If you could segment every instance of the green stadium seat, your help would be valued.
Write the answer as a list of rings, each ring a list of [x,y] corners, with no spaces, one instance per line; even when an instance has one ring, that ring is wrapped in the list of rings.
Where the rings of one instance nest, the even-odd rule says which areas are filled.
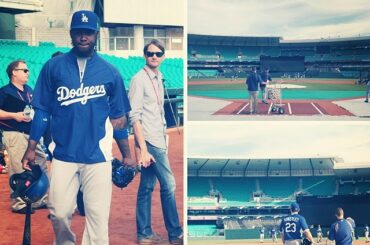
[[[30,79],[28,84],[32,87],[34,87],[38,76],[44,63],[49,60],[52,54],[58,51],[64,52],[68,52],[70,48],[62,47],[56,47],[54,43],[48,42],[40,42],[38,46],[28,46],[27,42],[12,40],[0,40],[0,61],[4,71],[0,72],[0,86],[3,86],[8,83],[8,78],[5,70],[9,63],[14,60],[19,59],[25,60],[30,68]],[[144,58],[140,56],[131,56],[127,58],[128,59],[105,54],[101,54],[102,57],[117,68],[124,79],[126,89],[128,89],[130,80],[145,64]],[[163,73],[166,80],[172,81],[165,85],[169,88],[182,89],[184,84],[183,77],[183,60],[180,58],[166,58],[160,68]]]

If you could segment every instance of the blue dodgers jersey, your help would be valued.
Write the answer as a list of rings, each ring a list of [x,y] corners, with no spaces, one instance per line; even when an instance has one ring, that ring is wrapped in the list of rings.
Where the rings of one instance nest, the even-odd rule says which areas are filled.
[[[128,99],[122,79],[118,71],[111,65],[95,54],[87,60],[85,71],[81,83],[77,61],[77,57],[70,51],[69,53],[50,59],[43,67],[38,79],[35,89],[32,104],[35,107],[49,112],[51,116],[51,132],[55,146],[53,154],[56,159],[63,161],[81,163],[94,163],[107,161],[111,160],[113,136],[113,131],[108,117],[113,119],[121,117],[131,110]]]
[[[335,243],[338,245],[351,245],[352,243],[352,229],[350,223],[343,219],[341,219],[332,224],[330,228],[329,235],[329,240],[335,240]]]
[[[287,240],[292,240],[301,239],[301,231],[308,229],[308,226],[304,217],[298,214],[293,214],[283,218],[280,225],[280,231],[284,233],[284,239]]]

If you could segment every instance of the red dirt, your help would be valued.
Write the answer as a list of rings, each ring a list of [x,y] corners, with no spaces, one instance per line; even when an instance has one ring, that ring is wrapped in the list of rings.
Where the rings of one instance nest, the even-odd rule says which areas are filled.
[[[330,101],[321,101],[315,103],[318,108],[323,112],[326,114],[328,114],[334,116],[352,116],[354,115],[345,109],[335,104]]]
[[[301,79],[297,80],[287,79],[289,80],[284,80],[285,83],[301,83],[299,82],[306,83],[311,83],[328,84],[355,84],[356,81],[354,80],[343,80],[339,79],[337,80],[335,79],[331,80],[322,79],[324,80],[316,79]]]
[[[324,115],[337,116],[353,116],[353,114],[341,107],[335,104],[331,101],[323,100],[286,100],[282,101],[285,112],[284,115],[294,115],[299,116],[316,115],[320,115],[320,112],[313,106],[316,106]],[[249,104],[247,107],[246,104],[250,102],[246,100],[237,100],[221,109],[215,112],[213,115],[245,115],[249,114]],[[268,115],[270,104],[264,104],[260,102],[258,105],[259,115]],[[288,104],[289,104],[292,112],[292,114],[289,113],[289,108]],[[272,115],[278,115],[278,113],[269,112]]]
[[[241,110],[245,105],[245,102],[241,101],[236,101],[232,103],[223,108],[213,114],[216,115],[222,115],[237,114],[237,112]]]
[[[131,184],[126,188],[122,190],[114,186],[113,189],[109,226],[110,244],[114,245],[123,244],[127,245],[136,244],[136,229],[135,216],[136,194],[140,177],[138,175]],[[0,209],[1,213],[0,224],[0,231],[2,235],[0,244],[5,245],[22,244],[24,222],[25,216],[12,213],[10,209],[10,188],[8,184],[8,176],[5,174],[0,174]],[[175,129],[169,129],[170,138],[169,159],[175,176],[177,185],[176,194],[177,205],[181,224],[183,224],[183,132],[182,128],[180,136]],[[48,212],[46,208],[42,210],[37,210],[31,217],[31,232],[32,244],[52,244],[54,237],[53,230],[50,222],[47,218]],[[152,211],[152,224],[155,231],[167,239],[167,233],[163,222],[159,191],[158,183],[153,194]],[[77,244],[81,244],[82,235],[84,227],[84,217],[74,213],[72,221],[72,229],[75,233],[77,237]],[[121,160],[120,154],[116,145],[114,145],[113,155]],[[130,136],[130,146],[134,144]]]
[[[290,106],[293,114],[296,115],[319,115],[320,113],[308,102],[300,102],[296,103],[291,103]]]

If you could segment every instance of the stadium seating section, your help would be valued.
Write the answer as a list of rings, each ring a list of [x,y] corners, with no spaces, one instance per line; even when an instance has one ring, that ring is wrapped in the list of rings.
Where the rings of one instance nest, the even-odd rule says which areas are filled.
[[[215,236],[217,233],[216,225],[188,225],[188,235],[192,237],[200,237]]]
[[[367,182],[357,182],[355,188],[355,194],[369,193],[370,191],[370,183],[369,181]]]
[[[302,191],[303,189],[305,193],[308,193],[316,195],[330,195],[335,194],[336,184],[336,182],[335,177],[311,177],[309,178],[304,178],[302,182]]]
[[[217,45],[213,46],[192,45],[189,50],[196,53],[196,57],[192,56],[192,52],[189,52],[189,59],[206,60],[215,59],[219,58],[221,60],[241,60],[258,61],[260,55],[278,56],[281,54],[280,47],[272,47],[264,46],[260,47],[252,46],[239,47],[235,46]]]
[[[370,50],[362,46],[356,47],[346,47],[344,46],[339,49],[335,47],[335,43],[326,53],[321,53],[316,50],[316,43],[299,44],[295,45],[290,43],[281,43],[280,46],[255,46],[251,45],[242,47],[238,46],[222,45],[192,45],[189,47],[188,60],[213,60],[217,59],[225,61],[239,60],[254,61],[259,61],[259,57],[262,55],[267,56],[305,56],[305,61],[349,61],[370,60]]]
[[[69,48],[56,47],[53,43],[42,42],[37,46],[29,46],[26,42],[10,40],[0,40],[0,66],[3,70],[0,74],[0,86],[6,85],[9,81],[5,69],[11,61],[18,59],[22,59],[26,61],[30,71],[30,75],[28,84],[32,87],[34,87],[39,73],[43,65],[51,56],[55,51],[68,52]],[[139,56],[126,58],[117,57],[111,55],[101,54],[102,57],[116,67],[124,78],[126,89],[129,87],[129,82],[133,76],[135,74],[142,68],[145,63],[144,58]],[[161,71],[164,75],[166,88],[172,88],[179,89],[183,88],[183,60],[180,58],[166,58],[163,62],[160,68]]]
[[[212,180],[214,188],[219,191],[221,192],[223,198],[230,201],[246,202],[252,199],[252,194],[256,189],[255,179],[251,178],[213,178]]]
[[[306,77],[329,78],[361,78],[368,69],[368,65],[370,61],[370,37],[339,38],[320,40],[314,40],[290,41],[275,37],[237,37],[217,36],[197,35],[189,34],[188,39],[188,50],[189,78],[216,78],[220,77],[231,78],[245,77],[245,74],[239,74],[238,69],[243,68],[245,69],[251,66],[261,65],[260,60],[261,56],[279,57],[280,56],[288,57],[299,56],[304,57],[304,66],[305,70],[304,74]],[[274,77],[282,76],[281,72],[286,73],[290,76],[296,76],[295,72],[304,72],[301,68],[295,68],[288,64],[281,63],[277,66],[270,64],[271,72]],[[212,66],[214,72],[203,72],[209,70]]]
[[[207,196],[209,193],[210,187],[209,182],[207,178],[189,178],[188,185],[188,195],[192,197],[200,197]]]
[[[217,77],[218,74],[218,70],[188,70],[188,77],[191,78],[198,78],[207,77],[211,78],[213,77]]]
[[[340,184],[339,189],[339,194],[343,195],[348,194],[355,194],[355,185],[351,183],[346,183],[344,184]]]
[[[320,196],[342,195],[353,194],[362,194],[370,191],[370,181],[352,181],[343,182],[336,178],[336,176],[314,176],[306,177],[263,177],[265,178],[256,177],[188,177],[188,197],[206,197],[213,192],[215,193],[220,192],[223,200],[227,201],[228,203],[233,202],[247,203],[248,202],[253,201],[253,193],[263,193],[263,196],[269,198],[283,198],[294,199],[297,194]]]

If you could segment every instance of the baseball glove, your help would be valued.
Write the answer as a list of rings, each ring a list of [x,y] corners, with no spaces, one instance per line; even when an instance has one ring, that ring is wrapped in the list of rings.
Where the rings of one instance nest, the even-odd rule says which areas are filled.
[[[113,159],[112,162],[112,182],[118,187],[122,189],[123,188],[127,187],[128,184],[133,180],[136,175],[138,171],[138,169],[131,166],[127,164],[123,163],[117,159]]]
[[[302,241],[302,245],[310,245],[313,243],[311,241],[306,238],[305,237]]]

